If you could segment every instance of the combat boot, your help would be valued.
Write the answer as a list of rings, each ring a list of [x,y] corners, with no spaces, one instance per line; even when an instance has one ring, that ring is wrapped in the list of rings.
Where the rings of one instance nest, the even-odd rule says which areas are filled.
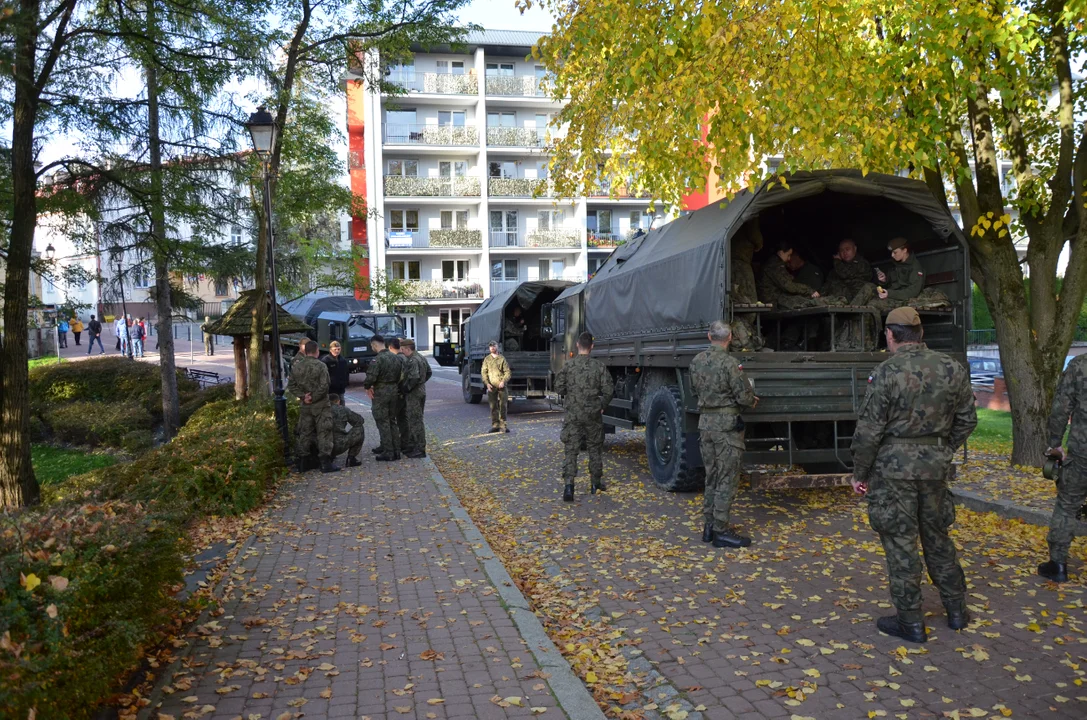
[[[335,466],[331,457],[322,457],[320,463],[320,469],[322,473],[329,473],[338,471],[342,468]]]
[[[1054,561],[1050,561],[1040,564],[1037,569],[1038,575],[1054,582],[1062,583],[1068,581],[1067,567],[1067,563]]]
[[[385,453],[384,449],[379,446],[371,449],[371,452],[376,455],[384,454]]]
[[[598,478],[591,481],[591,486],[590,493],[594,494],[599,491],[600,492],[604,492],[608,489],[606,485],[602,478]]]
[[[563,501],[568,502],[574,502],[574,483],[570,483],[564,485]]]
[[[426,457],[425,451],[419,450],[415,450],[404,454],[405,457],[413,459],[420,459]]]
[[[750,546],[752,541],[749,537],[739,535],[730,529],[723,532],[718,532],[714,533],[712,543],[715,548],[742,548]]]
[[[501,431],[500,427],[494,426],[487,432],[490,433],[497,433],[501,432]]]
[[[376,461],[381,462],[387,462],[396,461],[401,459],[401,454],[397,452],[393,453],[385,453],[381,454],[376,457]]]
[[[362,465],[361,461],[356,457],[348,457],[345,462],[345,467],[357,467]]]
[[[703,534],[702,532],[701,541],[704,543],[710,543],[713,541],[714,537],[713,525],[712,521],[704,522]]]
[[[891,636],[900,638],[909,642],[920,643],[925,643],[927,639],[924,622],[909,623],[903,622],[896,615],[882,617],[877,620],[877,629],[882,632]]]
[[[950,629],[958,631],[967,627],[971,621],[971,617],[968,611],[964,608],[954,608],[945,606],[947,617],[947,622]]]

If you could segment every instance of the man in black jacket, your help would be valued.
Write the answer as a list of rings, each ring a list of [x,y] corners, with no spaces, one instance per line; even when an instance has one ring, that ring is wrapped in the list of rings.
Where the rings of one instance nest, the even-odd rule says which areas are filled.
[[[330,383],[329,392],[341,396],[345,394],[349,381],[349,365],[347,361],[342,355],[342,345],[337,341],[333,341],[330,345],[330,353],[323,360],[328,368]]]

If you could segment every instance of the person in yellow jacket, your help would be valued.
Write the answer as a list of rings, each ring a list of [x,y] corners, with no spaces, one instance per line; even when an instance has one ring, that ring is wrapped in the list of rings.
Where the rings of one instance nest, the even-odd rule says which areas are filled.
[[[487,388],[490,408],[492,426],[489,432],[509,432],[506,419],[508,396],[507,384],[511,377],[511,372],[508,364],[504,357],[498,353],[498,344],[495,340],[489,343],[489,355],[484,359],[481,372],[482,380]]]
[[[84,329],[84,326],[79,317],[73,315],[70,321],[70,327],[74,337],[75,345],[79,347],[80,343],[81,335]]]

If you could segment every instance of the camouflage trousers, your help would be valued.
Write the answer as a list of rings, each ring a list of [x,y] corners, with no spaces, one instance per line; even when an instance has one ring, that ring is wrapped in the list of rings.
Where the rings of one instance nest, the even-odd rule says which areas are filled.
[[[403,411],[399,421],[399,425],[402,449],[404,452],[425,451],[425,431],[423,415],[426,398],[425,390],[421,387],[412,390],[407,395],[402,397],[402,405]]]
[[[943,480],[908,480],[873,477],[869,480],[868,503],[869,524],[879,535],[885,551],[891,596],[900,621],[914,623],[923,621],[921,582],[922,563],[917,548],[919,537],[929,577],[938,590],[946,608],[965,610],[965,577],[957,558],[957,550],[947,531],[955,519],[954,503],[948,484]]]
[[[492,428],[506,429],[506,415],[508,400],[508,389],[504,388],[500,389],[488,390],[488,398],[491,414],[491,424]]]
[[[604,427],[600,416],[588,419],[576,419],[568,416],[565,420],[560,435],[564,448],[563,478],[565,484],[572,484],[577,474],[579,453],[583,443],[588,453],[590,479],[595,482],[601,479],[603,470],[602,461],[604,441]]]
[[[897,300],[889,298],[883,299],[879,298],[876,289],[876,285],[870,283],[866,283],[851,300],[850,305],[866,305],[879,310],[885,313],[890,311],[899,307],[903,307],[909,304],[909,300]]]
[[[391,386],[376,388],[372,402],[372,414],[379,433],[381,450],[386,453],[393,453],[400,452],[400,433],[398,423],[398,406],[401,397],[396,386]]]
[[[764,340],[756,331],[756,322],[754,314],[737,314],[731,324],[733,341],[731,347],[734,351],[738,350],[747,351],[758,351],[764,347]]]
[[[365,437],[364,428],[360,426],[350,428],[352,429],[347,432],[339,432],[335,434],[332,456],[336,457],[346,452],[349,458],[356,458],[360,452],[364,443]]]
[[[1058,491],[1047,539],[1051,561],[1066,562],[1071,544],[1075,537],[1076,515],[1087,497],[1087,470],[1078,458],[1069,457],[1063,465],[1061,479],[1057,487]]]
[[[327,400],[321,403],[301,404],[300,409],[297,432],[298,438],[298,452],[300,456],[308,455],[312,446],[316,444],[319,454],[323,457],[332,457],[334,439],[333,425],[330,406]]]
[[[706,472],[706,476],[703,507],[703,518],[705,523],[712,523],[715,532],[723,532],[729,529],[731,506],[737,491],[739,481],[743,449],[735,444],[736,432],[727,432],[700,430],[700,448]]]

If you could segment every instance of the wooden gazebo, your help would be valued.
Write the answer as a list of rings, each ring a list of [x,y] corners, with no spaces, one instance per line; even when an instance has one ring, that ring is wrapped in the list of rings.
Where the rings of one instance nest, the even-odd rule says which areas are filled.
[[[232,337],[235,367],[235,386],[236,398],[241,399],[246,397],[248,385],[248,365],[247,360],[250,342],[253,315],[257,302],[262,300],[265,304],[264,338],[262,354],[262,364],[270,375],[272,356],[272,348],[270,338],[272,328],[270,311],[271,303],[267,295],[259,296],[256,290],[248,290],[240,293],[239,298],[220,319],[210,322],[207,327],[208,331],[214,334]],[[281,306],[277,306],[279,331],[281,335],[292,333],[303,333],[313,329],[285,311]]]

